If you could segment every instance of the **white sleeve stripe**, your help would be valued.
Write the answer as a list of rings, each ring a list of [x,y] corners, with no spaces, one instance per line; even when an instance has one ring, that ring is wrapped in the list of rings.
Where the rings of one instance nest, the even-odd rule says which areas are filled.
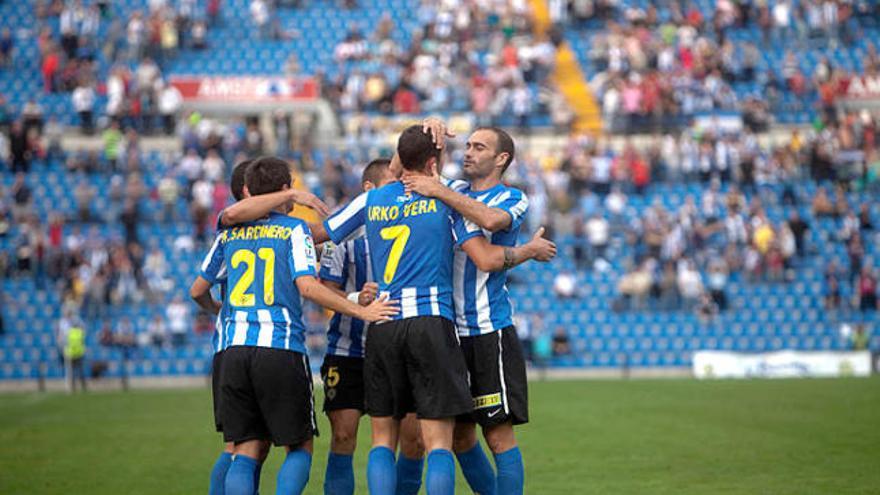
[[[304,231],[302,225],[298,225],[294,230],[291,240],[292,254],[294,262],[294,272],[300,272],[305,271],[314,266],[314,258],[309,255],[308,243],[306,241],[307,235]]]
[[[527,197],[523,196],[521,200],[512,207],[510,208],[510,212],[514,219],[519,216],[523,215],[528,208],[529,204]]]
[[[345,223],[365,208],[367,196],[367,193],[362,193],[341,211],[327,220],[327,225],[332,232],[338,229]]]
[[[201,271],[206,271],[209,267],[212,260],[214,254],[220,243],[220,236],[218,235],[215,240],[210,250],[204,259],[201,266]]]

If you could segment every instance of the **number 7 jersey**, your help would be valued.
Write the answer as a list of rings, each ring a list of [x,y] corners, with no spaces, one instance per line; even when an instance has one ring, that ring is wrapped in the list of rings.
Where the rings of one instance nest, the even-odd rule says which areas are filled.
[[[202,277],[214,284],[225,277],[227,281],[226,299],[222,303],[227,310],[224,325],[224,348],[243,345],[284,349],[305,353],[304,338],[305,328],[302,321],[301,297],[294,280],[302,276],[316,276],[315,252],[310,232],[306,224],[301,220],[273,212],[265,219],[238,225],[220,232],[202,265]]]
[[[338,244],[365,233],[369,246],[372,272],[383,293],[388,293],[391,299],[400,300],[401,311],[394,319],[403,319],[422,316],[439,316],[454,321],[452,297],[452,266],[454,247],[482,233],[477,228],[469,232],[461,216],[441,201],[416,194],[406,195],[402,182],[395,182],[362,194],[323,223],[332,242]]]

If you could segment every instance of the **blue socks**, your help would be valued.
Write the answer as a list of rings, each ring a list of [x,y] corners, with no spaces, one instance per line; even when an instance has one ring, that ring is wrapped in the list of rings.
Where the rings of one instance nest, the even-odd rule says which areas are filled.
[[[255,477],[255,473],[260,463],[255,459],[242,455],[236,455],[228,469],[225,480],[224,495],[253,495],[255,491],[255,487],[254,483]]]
[[[417,495],[421,486],[423,462],[423,458],[411,459],[405,456],[401,453],[398,457],[397,464],[397,484],[396,495]]]
[[[232,462],[233,457],[231,453],[226,452],[222,452],[217,459],[211,472],[209,490],[209,495],[224,495],[224,489],[226,474]]]
[[[522,456],[518,446],[507,451],[494,456],[497,469],[497,493],[505,495],[522,495],[524,488],[524,469]]]
[[[394,452],[390,449],[386,447],[375,447],[369,452],[367,471],[367,478],[369,491],[370,495],[394,495],[397,483],[396,479],[395,456]]]
[[[254,474],[254,494],[259,495],[259,491],[260,479],[261,475],[262,463],[259,463],[256,468]]]
[[[426,490],[428,495],[454,495],[455,481],[455,465],[453,455],[449,450],[439,449],[435,449],[430,452],[427,458]]]
[[[480,443],[476,442],[470,450],[455,454],[458,460],[465,478],[474,493],[480,495],[496,495],[496,478],[494,470],[482,448]]]
[[[309,478],[312,456],[310,453],[302,449],[289,451],[278,473],[276,495],[298,495],[302,493],[307,483]]]
[[[337,454],[330,452],[328,457],[324,485],[324,495],[353,495],[355,487],[355,482],[352,461],[352,455],[347,455]]]

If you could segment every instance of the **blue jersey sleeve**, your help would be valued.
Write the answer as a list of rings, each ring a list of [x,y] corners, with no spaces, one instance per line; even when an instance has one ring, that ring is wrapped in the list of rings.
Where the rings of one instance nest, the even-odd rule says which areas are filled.
[[[220,241],[225,233],[221,230],[216,236],[211,248],[203,260],[200,269],[200,276],[212,284],[226,279],[226,267],[224,255],[224,244]]]
[[[317,276],[316,263],[316,257],[314,245],[309,229],[305,223],[301,223],[294,228],[293,233],[290,239],[291,245],[291,272],[294,280],[303,276]]]
[[[521,225],[523,221],[529,205],[527,196],[520,190],[511,188],[501,196],[503,199],[492,207],[500,209],[509,214],[511,218],[511,223],[505,231],[512,231],[518,229]]]
[[[456,246],[459,246],[468,240],[475,237],[483,235],[482,229],[474,223],[466,220],[459,214],[457,212],[453,212],[450,217],[452,224],[452,229],[453,237]]]
[[[345,263],[348,243],[344,243],[339,245],[334,245],[331,241],[324,244],[320,265],[319,278],[337,283],[343,285],[345,284],[347,273],[347,268]]]
[[[363,235],[366,215],[366,208],[367,198],[369,193],[365,192],[360,195],[345,207],[334,214],[324,222],[324,226],[327,233],[330,238],[335,244],[339,245],[347,241]]]

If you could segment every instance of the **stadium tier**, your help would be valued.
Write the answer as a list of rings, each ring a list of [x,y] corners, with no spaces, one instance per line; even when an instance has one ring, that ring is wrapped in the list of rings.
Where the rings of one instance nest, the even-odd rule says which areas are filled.
[[[745,275],[732,273],[727,290],[729,307],[708,324],[690,310],[614,310],[618,296],[617,282],[625,270],[624,263],[632,254],[621,230],[614,233],[606,255],[611,267],[606,271],[578,268],[572,256],[574,246],[586,241],[569,236],[559,239],[561,257],[549,264],[528,263],[512,271],[509,287],[518,313],[526,319],[539,314],[547,331],[562,327],[570,338],[571,354],[552,359],[553,366],[620,368],[624,367],[689,367],[693,351],[710,349],[757,352],[785,349],[808,350],[844,350],[852,344],[839,333],[841,322],[880,324],[880,312],[826,311],[823,306],[827,290],[824,275],[828,260],[836,260],[841,268],[849,265],[846,249],[836,240],[844,219],[814,218],[807,202],[801,202],[800,213],[812,226],[807,238],[811,253],[794,261],[795,277],[788,282],[747,281]],[[63,371],[54,337],[61,314],[62,295],[52,282],[35,280],[30,274],[2,278],[2,288],[5,298],[2,310],[6,333],[0,337],[0,377],[7,379],[36,378],[44,365],[47,377],[62,377]],[[144,301],[107,305],[105,317],[88,320],[89,360],[108,363],[107,376],[120,376],[123,353],[130,354],[132,376],[201,375],[209,373],[212,351],[209,332],[200,336],[189,333],[186,343],[176,347],[137,346],[127,351],[117,346],[100,345],[98,330],[103,320],[116,322],[127,316],[139,335],[145,332],[154,314],[165,315],[167,301]],[[85,180],[98,191],[91,208],[95,215],[112,208],[107,176],[98,174],[76,175],[66,172],[60,160],[33,163],[34,172],[25,181],[34,191],[36,215],[47,219],[54,211],[76,211],[70,191]],[[181,292],[197,274],[203,248],[181,251],[174,241],[193,232],[190,221],[163,223],[149,215],[162,210],[158,199],[147,197],[140,204],[145,217],[137,231],[143,246],[157,246],[167,261],[167,278]],[[632,194],[627,219],[640,217],[656,202],[674,212],[690,193],[699,201],[705,188],[697,185],[660,183],[641,198]],[[118,223],[79,223],[70,221],[64,228],[65,237],[75,229],[102,239],[123,239],[123,227]],[[566,271],[575,273],[581,293],[575,298],[559,298],[550,291],[556,275]],[[23,230],[16,225],[0,239],[0,251],[13,255]],[[850,192],[846,200],[852,204],[871,204],[876,219],[879,205],[871,192]],[[766,205],[767,216],[775,222],[788,218],[793,206]],[[148,154],[146,160],[160,178],[171,165],[156,154]],[[804,200],[813,194],[817,186],[811,181],[795,184]],[[865,257],[879,259],[878,243],[867,242]],[[15,179],[11,174],[2,174],[2,187],[9,191]],[[843,300],[853,297],[849,283],[840,285]],[[154,189],[156,180],[145,174],[148,189]],[[180,198],[179,211],[187,211],[187,202]],[[315,334],[324,331],[320,322],[311,329]],[[880,335],[873,337],[872,347],[880,347]]]
[[[880,311],[860,309],[855,286],[863,266],[869,285],[880,251],[876,230],[879,219],[876,115],[845,113],[831,120],[822,85],[876,71],[880,5],[876,0],[841,2],[836,14],[816,10],[821,2],[770,2],[770,12],[743,2],[745,15],[731,15],[731,2],[548,2],[551,28],[545,33],[518,18],[529,2],[504,3],[503,12],[447,11],[430,1],[389,0],[282,2],[223,0],[217,20],[206,15],[204,2],[112,1],[92,19],[90,0],[82,12],[58,8],[61,2],[0,2],[1,47],[0,124],[9,153],[0,153],[0,379],[57,378],[64,374],[55,334],[66,310],[85,320],[89,361],[106,364],[105,376],[122,376],[125,356],[133,376],[204,375],[210,372],[212,323],[188,303],[179,313],[172,296],[182,296],[197,273],[217,213],[229,200],[225,186],[232,164],[244,155],[271,152],[255,122],[210,122],[191,115],[170,123],[186,149],[173,152],[140,151],[137,132],[149,133],[139,120],[141,105],[152,105],[157,129],[160,88],[172,76],[316,75],[340,122],[352,114],[395,113],[406,101],[384,106],[394,90],[423,86],[410,113],[416,118],[431,112],[469,114],[477,124],[488,113],[493,124],[549,134],[551,124],[568,132],[570,122],[556,122],[552,101],[561,92],[540,54],[552,43],[568,43],[610,134],[649,130],[656,134],[638,145],[654,166],[640,182],[631,150],[605,153],[604,143],[575,135],[548,160],[523,153],[509,174],[534,200],[528,225],[567,224],[555,238],[562,250],[552,264],[527,263],[512,271],[509,289],[522,325],[534,333],[568,338],[568,350],[550,359],[553,367],[690,367],[694,351],[842,350],[854,345],[841,324],[880,328]],[[641,220],[661,215],[689,215],[708,230],[729,211],[716,196],[711,213],[685,213],[688,197],[705,206],[707,194],[726,195],[736,184],[743,186],[753,225],[737,244],[715,230],[670,256],[662,246],[662,264],[694,257],[699,280],[711,281],[709,254],[720,259],[729,246],[744,252],[761,224],[778,228],[796,212],[809,224],[803,253],[788,258],[775,281],[757,270],[733,269],[721,281],[727,307],[698,312],[701,301],[665,301],[660,293],[634,298],[623,286],[646,256]],[[302,184],[337,206],[351,198],[367,155],[394,140],[367,135],[343,136],[337,149],[307,146],[278,153],[301,164]],[[698,113],[730,111],[740,118],[754,100],[765,105],[777,124],[815,124],[785,142],[759,148],[748,124],[727,137],[682,131]],[[91,113],[139,130],[105,131],[89,143],[102,149],[93,154],[58,150],[59,137],[81,137],[73,127],[82,124],[71,89],[92,88]],[[593,253],[582,226],[594,212],[607,221],[601,254]],[[626,205],[614,214],[586,189],[625,189]],[[813,198],[840,185],[834,215],[815,215]],[[165,8],[153,21],[175,23],[156,29],[162,43],[144,38],[148,30],[136,14]],[[323,346],[324,316],[314,308],[305,315],[315,345]],[[98,301],[80,306],[65,299],[89,299],[90,280],[111,286]],[[607,164],[605,178],[578,176],[591,160]],[[754,152],[750,179],[732,162]],[[403,56],[415,39],[430,57]],[[371,102],[368,94],[378,78],[385,92]],[[172,320],[187,322],[185,335],[168,329]],[[497,85],[495,96],[473,91],[486,84]],[[49,150],[26,136],[37,128]],[[25,114],[30,102],[43,109],[40,117]],[[155,72],[142,58],[149,53],[159,59]],[[81,45],[70,33],[70,22],[83,32]],[[664,163],[670,141],[677,163]],[[571,290],[554,291],[561,274]],[[819,162],[835,170],[829,174],[813,171]],[[880,350],[880,331],[866,344]],[[157,315],[165,326],[148,335]],[[110,272],[97,276],[91,270],[106,264]],[[662,265],[643,270],[658,278]],[[78,253],[70,267],[62,253]],[[481,30],[469,32],[470,14]],[[447,42],[451,32],[468,43]],[[176,46],[157,51],[167,38]],[[106,96],[119,93],[119,106]],[[861,243],[850,240],[862,228]],[[210,147],[221,156],[205,158]],[[855,162],[865,167],[849,175]]]

